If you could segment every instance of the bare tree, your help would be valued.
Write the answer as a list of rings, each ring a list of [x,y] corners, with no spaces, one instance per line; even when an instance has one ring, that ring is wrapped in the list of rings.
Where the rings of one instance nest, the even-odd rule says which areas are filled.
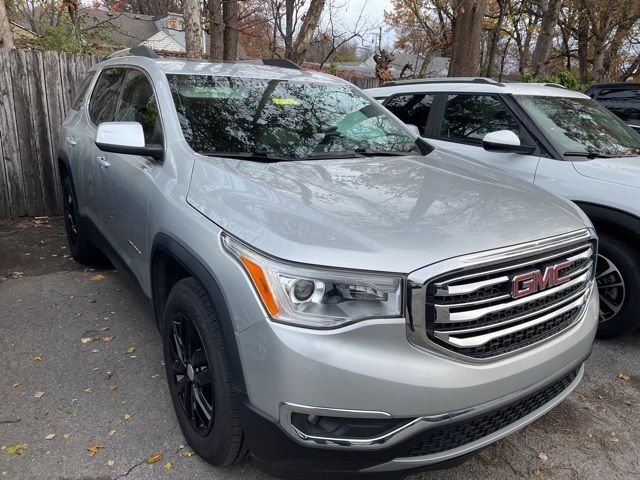
[[[296,63],[302,63],[318,25],[325,4],[325,0],[311,0],[309,7],[305,15],[296,39],[290,59]]]
[[[555,30],[558,20],[558,16],[564,0],[546,0],[541,20],[541,29],[536,41],[536,43],[531,60],[531,72],[536,77],[545,75],[545,66],[552,46]]]
[[[482,24],[486,7],[485,0],[459,0],[455,9],[454,24],[454,41],[452,49],[451,60],[448,72],[449,76],[478,76],[480,72],[481,48],[482,32],[483,34]]]
[[[183,12],[183,22],[185,34],[186,50],[186,56],[190,58],[202,58],[202,42],[201,19],[200,0],[183,0],[182,6]]]
[[[7,12],[7,9],[5,4],[5,0],[0,0],[0,48],[13,48],[14,46],[13,35]]]
[[[223,60],[236,60],[237,56],[239,35],[239,4],[238,0],[223,0],[223,20],[224,24],[223,39],[224,50],[223,55]]]
[[[209,25],[209,58],[213,60],[222,60],[224,53],[223,35],[224,29],[224,25],[222,9],[222,0],[209,0],[208,3]]]

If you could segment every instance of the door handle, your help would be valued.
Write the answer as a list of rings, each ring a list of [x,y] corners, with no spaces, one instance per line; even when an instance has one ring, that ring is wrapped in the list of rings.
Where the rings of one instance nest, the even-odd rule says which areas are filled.
[[[71,137],[66,137],[65,142],[70,146],[74,146],[78,143]]]
[[[102,156],[97,156],[96,159],[98,163],[101,168],[107,168],[110,166],[110,162],[109,162]]]

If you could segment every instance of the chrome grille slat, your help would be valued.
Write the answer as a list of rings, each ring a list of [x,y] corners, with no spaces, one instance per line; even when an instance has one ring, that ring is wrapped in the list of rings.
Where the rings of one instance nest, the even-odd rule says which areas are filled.
[[[593,231],[583,230],[557,237],[449,260],[436,267],[425,267],[414,279],[422,278],[419,284],[411,283],[411,316],[408,325],[408,337],[414,345],[447,352],[451,355],[483,361],[502,356],[537,344],[566,330],[579,321],[592,293],[596,254],[596,240]]]
[[[442,332],[459,334],[466,333],[470,333],[488,330],[498,326],[504,326],[525,321],[526,320],[537,315],[546,313],[567,303],[585,296],[589,287],[585,285],[577,291],[565,298],[544,308],[519,316],[501,322],[474,327],[466,327],[456,328],[454,324],[448,324],[454,326],[451,330],[442,330]],[[439,327],[442,325],[436,325]]]
[[[564,254],[555,254],[542,257],[532,262],[531,260],[524,262],[482,272],[482,273],[469,274],[451,279],[446,282],[436,283],[437,295],[447,295],[447,287],[452,284],[461,281],[478,277],[479,276],[486,276],[507,271],[511,271],[530,266],[534,263],[540,263],[547,262],[560,257]],[[590,258],[594,257],[593,252],[593,247],[582,245],[581,247],[575,248],[564,252],[565,255],[571,253],[582,250],[585,250],[576,256],[582,257],[583,254],[587,254],[586,258]],[[448,295],[454,295],[454,293],[448,293]]]
[[[513,307],[529,303],[539,299],[567,289],[578,284],[587,282],[590,276],[590,272],[586,272],[581,275],[562,285],[525,297],[514,300],[510,302],[472,310],[468,310],[460,312],[451,312],[452,305],[435,305],[436,313],[435,321],[438,323],[451,322],[459,322],[476,320],[486,315]],[[471,302],[467,305],[473,306],[475,302]],[[455,307],[461,307],[465,305],[459,304]]]
[[[559,316],[575,308],[583,305],[585,301],[584,295],[555,311],[533,319],[527,322],[522,323],[497,331],[475,336],[462,338],[455,336],[461,333],[459,331],[442,333],[438,332],[436,336],[456,346],[463,347],[477,347],[485,344],[492,340],[518,331],[523,330],[542,323],[551,319]]]

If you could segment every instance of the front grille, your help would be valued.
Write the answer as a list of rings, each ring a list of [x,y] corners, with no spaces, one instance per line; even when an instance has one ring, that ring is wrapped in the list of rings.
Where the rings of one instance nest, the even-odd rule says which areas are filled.
[[[557,381],[525,398],[511,404],[507,406],[471,420],[439,429],[430,430],[424,435],[420,435],[418,441],[401,457],[411,457],[435,454],[456,448],[481,439],[502,429],[523,418],[551,401],[568,388],[578,375],[579,367]]]
[[[586,305],[595,266],[596,244],[589,237],[583,236],[573,242],[563,243],[561,247],[547,247],[544,251],[529,253],[524,257],[518,256],[511,260],[499,260],[481,268],[467,267],[463,273],[444,274],[424,284],[425,315],[423,331],[427,341],[460,355],[477,359],[487,359],[500,355],[504,355],[537,343],[568,328],[577,322]],[[515,276],[538,275],[534,283],[538,288],[528,294],[518,298],[517,292],[512,292]],[[558,265],[567,265],[557,271],[557,276],[563,280],[554,284],[554,267]],[[530,282],[524,280],[516,283],[524,289]]]

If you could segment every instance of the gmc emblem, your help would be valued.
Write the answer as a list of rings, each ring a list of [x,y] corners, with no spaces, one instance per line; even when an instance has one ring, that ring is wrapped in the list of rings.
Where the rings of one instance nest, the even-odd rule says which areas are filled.
[[[518,275],[513,278],[511,296],[516,299],[524,297],[551,287],[557,286],[570,281],[570,276],[560,276],[559,272],[572,266],[573,261],[567,261],[548,267],[547,266],[543,274],[540,270],[536,270]]]

